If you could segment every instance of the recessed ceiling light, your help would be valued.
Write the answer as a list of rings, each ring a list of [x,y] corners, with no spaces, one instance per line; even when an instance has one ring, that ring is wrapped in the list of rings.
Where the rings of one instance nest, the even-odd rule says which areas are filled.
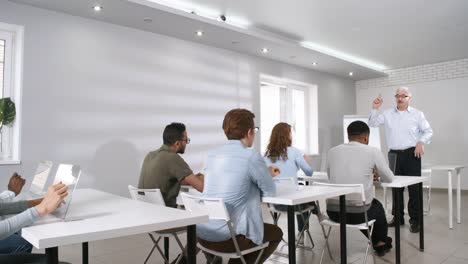
[[[142,20],[145,22],[150,23],[154,20],[151,18],[147,17]]]
[[[312,62],[313,67],[314,66],[317,66],[319,64],[316,62]]]
[[[349,76],[353,76],[354,73],[353,72],[349,72]]]
[[[261,52],[262,50],[262,53],[266,53],[265,54],[269,52],[269,49],[267,48],[262,48]]]
[[[231,41],[231,44],[235,45],[240,43],[240,42],[236,40],[232,40],[234,41]]]
[[[99,5],[95,5],[94,7],[93,5],[93,10],[97,12],[102,10],[103,8],[103,7]]]
[[[197,36],[199,37],[203,36],[204,32],[200,30],[197,30],[196,33]]]

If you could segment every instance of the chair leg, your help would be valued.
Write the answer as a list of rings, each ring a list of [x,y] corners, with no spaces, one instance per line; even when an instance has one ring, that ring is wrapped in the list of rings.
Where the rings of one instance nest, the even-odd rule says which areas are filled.
[[[388,203],[387,198],[387,188],[385,187],[383,187],[383,191],[384,205],[384,210],[386,215],[387,213],[388,208],[387,203]]]
[[[368,231],[368,241],[366,249],[365,257],[364,258],[364,262],[362,263],[366,264],[367,263],[367,259],[369,251],[370,245],[372,245],[372,239],[371,239],[373,231],[374,226],[373,224],[370,228],[370,231]]]
[[[329,255],[331,260],[334,262],[333,256],[332,256],[330,248],[328,241],[328,239],[329,239],[332,227],[329,227],[328,232],[326,232],[324,226],[321,225],[322,230],[325,240],[325,247],[323,248],[321,253],[320,264],[322,264],[325,251],[325,248],[329,249],[328,250]]]
[[[145,260],[144,263],[145,264],[147,263],[153,253],[155,249],[158,249],[159,252],[163,258],[166,264],[168,261],[165,257],[163,252],[162,251],[159,247],[158,244],[161,239],[161,237],[158,237],[156,240],[154,237],[151,233],[148,233],[149,237],[150,237],[154,244],[148,255]]]
[[[307,233],[309,240],[311,241],[312,247],[305,247],[305,246],[302,248],[312,250],[315,246],[314,242],[310,233],[308,229],[310,218],[312,214],[310,211],[307,219],[305,218],[303,214],[300,214],[301,219],[302,218],[304,225],[303,229],[302,229],[298,235],[298,236],[296,244],[296,248],[298,248],[300,239],[304,236],[304,233]]]
[[[150,258],[156,247],[156,245],[153,245],[153,246],[146,258],[144,262],[144,264],[146,264]]]
[[[255,264],[258,264],[263,254],[264,250],[265,249],[261,249],[256,259]]]
[[[426,203],[428,207],[427,210],[424,210],[424,214],[427,215],[429,214],[431,208],[430,204],[431,194],[431,187],[426,188],[427,190],[427,199]]]

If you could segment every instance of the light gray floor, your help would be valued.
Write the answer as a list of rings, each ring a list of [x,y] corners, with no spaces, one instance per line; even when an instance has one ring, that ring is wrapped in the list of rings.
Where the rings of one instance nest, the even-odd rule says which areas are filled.
[[[448,208],[447,191],[443,190],[433,190],[432,194],[431,209],[429,215],[425,216],[425,252],[420,252],[418,248],[419,244],[419,236],[409,232],[409,224],[404,225],[401,230],[401,247],[402,263],[423,263],[430,264],[434,263],[455,264],[468,263],[468,210],[466,206],[468,202],[468,192],[462,193],[462,203],[466,210],[462,211],[462,224],[456,224],[456,219],[454,214],[455,223],[453,230],[449,230],[447,215]],[[101,264],[105,263],[120,264],[138,264],[143,262],[153,243],[146,234],[102,241],[91,242],[89,247],[90,263]],[[315,249],[311,251],[297,249],[297,263],[319,263],[320,254],[324,244],[324,240],[316,218],[312,218],[310,229],[316,245]],[[366,240],[359,231],[348,231],[348,263],[362,263],[366,244]],[[60,260],[73,263],[81,263],[81,245],[71,245],[59,248]],[[330,241],[333,255],[337,263],[339,260],[339,231],[335,230]],[[396,263],[393,250],[382,258],[375,257],[375,263]],[[272,264],[288,263],[288,258],[274,254],[267,263]],[[155,252],[148,263],[163,263],[157,252]],[[286,216],[281,216],[280,225],[286,237]],[[173,259],[178,253],[173,240],[171,240],[171,253]],[[205,264],[206,261],[201,253],[197,258],[197,263]],[[277,251],[287,253],[287,246],[281,244]],[[265,222],[271,222],[271,218],[265,209],[264,216]],[[326,254],[324,263],[333,263]],[[371,255],[368,259],[368,263],[374,263],[374,259]],[[394,237],[394,230],[390,228],[389,236]]]

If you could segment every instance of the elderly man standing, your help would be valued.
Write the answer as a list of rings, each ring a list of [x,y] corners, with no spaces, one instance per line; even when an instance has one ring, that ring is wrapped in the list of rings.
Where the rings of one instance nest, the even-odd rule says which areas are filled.
[[[424,154],[424,145],[430,143],[433,132],[423,113],[415,108],[409,106],[412,95],[408,87],[399,87],[396,91],[395,97],[396,103],[396,107],[388,109],[382,113],[377,113],[384,99],[380,96],[373,101],[371,113],[369,119],[369,126],[374,127],[384,125],[386,134],[386,138],[389,149],[389,155],[396,155],[396,160],[395,175],[421,176],[421,159]],[[409,194],[408,211],[410,218],[410,231],[414,233],[419,232],[418,206],[417,205],[418,189],[416,184],[408,187]],[[404,224],[403,192],[400,192],[400,216],[401,214],[400,225]],[[392,214],[395,215],[395,192],[393,192],[393,207]],[[390,227],[395,226],[394,218],[389,224]]]

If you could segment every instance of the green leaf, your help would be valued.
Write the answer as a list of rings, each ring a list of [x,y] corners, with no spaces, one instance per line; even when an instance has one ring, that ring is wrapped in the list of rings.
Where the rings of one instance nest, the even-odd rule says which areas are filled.
[[[0,123],[3,125],[10,125],[14,122],[16,114],[16,112],[15,103],[11,100],[12,99],[8,97],[6,98],[0,98]]]

